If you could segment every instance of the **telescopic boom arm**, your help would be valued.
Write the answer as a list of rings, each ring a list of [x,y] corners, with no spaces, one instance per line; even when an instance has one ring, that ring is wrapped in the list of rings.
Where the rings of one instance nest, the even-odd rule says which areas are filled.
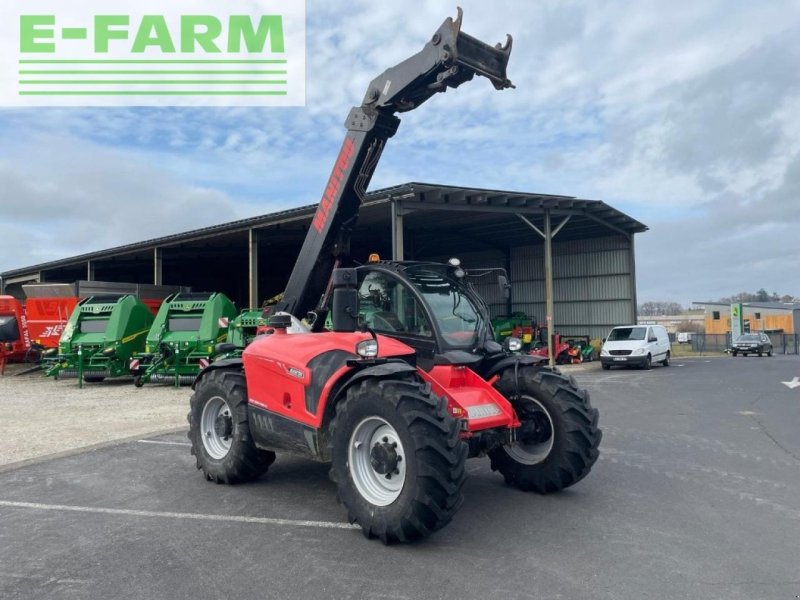
[[[285,311],[301,318],[311,311],[316,313],[313,330],[322,329],[330,276],[334,267],[349,254],[349,239],[368,186],[387,140],[394,135],[400,122],[395,113],[413,110],[433,95],[471,80],[476,74],[489,78],[497,90],[514,87],[505,74],[513,39],[508,34],[506,44],[492,47],[461,31],[463,9],[459,8],[457,19],[447,18],[420,52],[384,72],[369,84],[362,105],[351,110],[345,124],[348,131],[282,298],[269,312]]]

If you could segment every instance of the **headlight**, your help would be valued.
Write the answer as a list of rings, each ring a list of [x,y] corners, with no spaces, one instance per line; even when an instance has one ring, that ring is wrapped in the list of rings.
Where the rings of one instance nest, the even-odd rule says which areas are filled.
[[[512,336],[508,337],[504,340],[504,346],[507,351],[512,352],[517,352],[521,350],[522,346],[522,341],[518,338]]]
[[[641,355],[645,353],[645,348],[638,348],[631,354],[637,355]]]
[[[608,350],[604,347],[602,348],[601,349],[601,353],[600,351],[601,356],[609,356],[610,354]]]
[[[367,358],[372,357],[376,357],[378,353],[378,345],[376,339],[368,339],[357,343],[356,348],[356,353],[362,357]]]

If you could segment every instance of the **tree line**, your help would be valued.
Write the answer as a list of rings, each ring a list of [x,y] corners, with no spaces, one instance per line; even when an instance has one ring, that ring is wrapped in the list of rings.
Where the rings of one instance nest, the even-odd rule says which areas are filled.
[[[754,293],[748,292],[740,292],[730,296],[718,298],[715,302],[721,302],[726,304],[756,302],[800,302],[800,298],[787,294],[769,293],[763,287]],[[672,301],[649,301],[642,304],[638,305],[638,316],[677,315],[686,312],[687,309],[680,303]]]

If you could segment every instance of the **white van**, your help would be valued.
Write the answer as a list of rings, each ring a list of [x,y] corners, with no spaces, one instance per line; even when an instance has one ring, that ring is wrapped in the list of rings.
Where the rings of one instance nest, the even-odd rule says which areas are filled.
[[[658,362],[665,366],[670,365],[671,348],[669,339],[666,329],[659,325],[635,325],[615,327],[604,341],[600,356],[603,369],[607,370],[614,366],[638,366],[649,370],[652,364]]]

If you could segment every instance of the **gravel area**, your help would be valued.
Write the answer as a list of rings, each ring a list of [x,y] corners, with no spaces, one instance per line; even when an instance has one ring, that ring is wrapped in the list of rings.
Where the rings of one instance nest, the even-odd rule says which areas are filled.
[[[132,437],[164,432],[186,427],[186,418],[191,390],[187,385],[178,389],[167,385],[154,384],[135,389],[130,379],[111,380],[101,383],[85,384],[81,390],[75,378],[59,380],[44,377],[40,372],[18,376],[14,375],[28,366],[9,364],[0,382],[0,468],[37,458],[66,453]]]

